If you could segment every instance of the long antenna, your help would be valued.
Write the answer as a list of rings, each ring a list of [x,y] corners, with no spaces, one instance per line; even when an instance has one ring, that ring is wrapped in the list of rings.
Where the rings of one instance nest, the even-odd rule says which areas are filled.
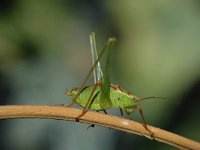
[[[151,96],[149,97],[147,97],[136,99],[133,98],[133,99],[135,102],[139,102],[147,99],[155,99],[168,100],[170,102],[173,102],[171,101],[170,101],[171,99],[163,97]],[[172,101],[174,102],[173,103],[177,104],[179,103]]]

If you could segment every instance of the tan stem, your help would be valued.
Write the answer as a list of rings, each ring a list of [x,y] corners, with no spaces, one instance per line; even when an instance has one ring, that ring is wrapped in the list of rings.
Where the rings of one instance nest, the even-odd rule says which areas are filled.
[[[0,119],[5,119],[26,118],[31,118],[50,119],[75,121],[75,118],[81,114],[82,110],[78,109],[60,106],[45,106],[19,105],[12,105],[8,106],[0,106]],[[90,111],[88,111],[85,115],[80,118],[79,121],[82,122],[90,124],[94,124],[127,132],[147,137],[147,138],[152,139],[150,133],[144,129],[143,125],[137,122],[123,118],[118,117]],[[199,149],[200,150],[200,143],[194,141],[170,132],[151,126],[148,125],[148,128],[154,133],[155,139],[156,140],[181,149],[191,149],[195,150]]]

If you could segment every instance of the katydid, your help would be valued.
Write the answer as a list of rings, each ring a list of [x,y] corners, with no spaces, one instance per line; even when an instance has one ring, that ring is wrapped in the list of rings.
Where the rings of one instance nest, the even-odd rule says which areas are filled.
[[[119,108],[121,112],[122,115],[124,110],[126,114],[130,114],[134,112],[135,110],[139,111],[140,114],[142,118],[144,128],[150,133],[153,138],[154,138],[154,133],[148,128],[144,118],[142,109],[138,106],[138,101],[142,100],[131,93],[126,91],[119,86],[114,84],[110,84],[110,79],[109,77],[111,62],[112,53],[114,44],[117,40],[114,38],[109,38],[100,55],[99,56],[97,50],[96,46],[96,42],[95,33],[92,32],[90,35],[90,43],[92,54],[93,61],[93,65],[91,69],[85,79],[80,88],[75,88],[68,92],[67,93],[68,96],[72,96],[72,103],[68,106],[72,106],[75,102],[76,103],[83,107],[82,113],[76,118],[77,121],[86,113],[88,109],[99,111],[104,111],[108,109]],[[105,68],[106,69],[102,72],[100,64],[100,60],[105,52],[106,50],[107,52],[107,60]],[[93,72],[95,84],[90,86],[85,86],[86,83],[92,73]]]

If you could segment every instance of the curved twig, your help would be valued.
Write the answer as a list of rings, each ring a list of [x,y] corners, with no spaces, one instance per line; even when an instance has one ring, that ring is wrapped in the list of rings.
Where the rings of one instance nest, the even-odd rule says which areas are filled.
[[[5,119],[26,118],[32,118],[51,119],[64,120],[75,121],[75,118],[83,111],[79,109],[78,109],[60,106],[45,106],[19,105],[14,105],[10,106],[0,106],[0,119]],[[147,137],[147,138],[152,139],[148,132],[144,129],[143,125],[137,122],[123,118],[118,117],[104,114],[95,112],[88,111],[85,115],[80,118],[80,122],[82,122],[90,124],[96,124],[102,126],[119,130]],[[200,143],[194,141],[167,131],[151,126],[147,125],[149,129],[154,132],[155,136],[155,140],[168,144],[181,149],[191,149],[195,150],[200,149]]]

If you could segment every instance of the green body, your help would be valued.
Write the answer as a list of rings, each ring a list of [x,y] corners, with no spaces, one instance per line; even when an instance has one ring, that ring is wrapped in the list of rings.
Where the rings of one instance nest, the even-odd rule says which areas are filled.
[[[110,87],[110,96],[111,104],[109,108],[107,107],[105,108],[100,105],[101,97],[100,98],[101,93],[100,86],[98,86],[95,91],[93,95],[92,99],[88,107],[88,109],[97,110],[97,111],[109,109],[120,108],[126,112],[128,114],[132,113],[135,109],[134,109],[137,105],[137,103],[132,99],[136,99],[138,98],[133,95],[123,91],[123,92],[117,89]],[[88,86],[83,89],[81,93],[76,100],[76,103],[82,106],[82,107],[86,107],[85,106],[90,96],[91,92],[94,87],[95,86]],[[79,89],[75,89],[71,91],[71,96],[74,97],[75,97],[78,92]]]
[[[100,54],[99,56],[98,54],[96,44],[95,33],[91,33],[90,36],[90,42],[92,54],[93,61],[93,65],[80,88],[73,89],[69,92],[67,92],[67,95],[72,96],[72,105],[74,102],[80,105],[86,109],[90,109],[98,111],[103,110],[105,110],[115,108],[119,108],[123,110],[128,114],[132,113],[135,109],[137,105],[136,101],[133,100],[138,99],[138,98],[122,89],[118,86],[116,85],[110,84],[110,79],[109,77],[111,60],[112,54],[113,46],[117,39],[113,38],[109,38],[106,44]],[[100,62],[99,61],[102,57],[102,56],[106,50],[107,52],[107,58],[106,65],[104,71],[101,70]],[[94,76],[94,81],[95,81],[94,85],[84,87],[92,72],[93,72]]]
[[[104,111],[108,109],[112,109],[119,108],[121,111],[121,115],[122,113],[123,115],[122,110],[126,112],[128,114],[130,114],[136,110],[140,112],[143,121],[144,127],[151,135],[151,137],[154,137],[154,133],[149,130],[144,119],[144,117],[141,108],[137,106],[137,102],[141,100],[132,94],[124,90],[120,87],[118,85],[110,84],[110,79],[109,77],[111,60],[112,54],[113,45],[117,39],[113,38],[109,38],[105,46],[99,56],[98,54],[96,46],[95,33],[91,33],[90,36],[90,42],[93,61],[93,65],[85,79],[82,84],[80,88],[76,88],[66,93],[68,96],[72,96],[72,103],[68,106],[72,106],[74,102],[75,103],[79,104],[80,106],[85,107],[84,108],[81,114],[76,118],[74,118],[78,121],[80,117],[81,117],[85,114],[88,109],[90,109],[98,111]],[[101,70],[100,62],[99,62],[103,55],[106,50],[108,52],[106,65],[104,71]],[[85,85],[89,78],[92,73],[93,72],[95,84],[91,86],[85,86]]]

